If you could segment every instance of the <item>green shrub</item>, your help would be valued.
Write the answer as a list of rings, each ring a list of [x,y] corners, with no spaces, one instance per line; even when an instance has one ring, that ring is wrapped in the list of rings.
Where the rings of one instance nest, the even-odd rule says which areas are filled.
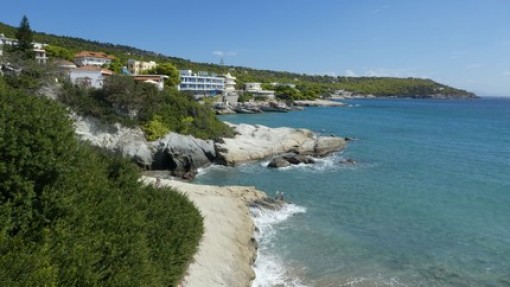
[[[164,126],[169,130],[184,134],[189,134],[204,139],[212,139],[220,137],[233,137],[232,129],[217,119],[209,103],[202,105],[190,97],[176,91],[169,90],[159,91],[149,84],[135,82],[127,76],[115,76],[106,81],[103,89],[98,90],[92,89],[85,89],[66,82],[59,97],[61,101],[80,114],[93,116],[107,123],[119,122],[127,126],[141,126],[152,134],[147,136],[152,139],[160,137],[162,130],[158,128]],[[137,115],[132,117],[122,111],[127,110],[137,110]],[[148,129],[153,124],[157,124],[158,132]],[[156,122],[151,123],[156,115],[161,125]]]
[[[245,92],[241,94],[238,99],[238,102],[242,103],[247,102],[248,102],[253,99],[253,95],[252,94],[248,92]]]
[[[186,197],[170,189],[159,189],[143,186],[138,182],[139,172],[129,161],[118,155],[106,154],[77,142],[71,123],[62,107],[51,101],[26,95],[5,86],[0,78],[0,170],[0,282],[7,285],[34,286],[70,286],[81,285],[104,286],[176,286],[181,279],[197,248],[203,232],[203,219],[198,211]]]
[[[156,140],[161,137],[165,135],[170,131],[168,127],[162,122],[162,117],[157,115],[154,115],[152,120],[146,123],[143,127],[143,129],[146,135],[147,140],[152,141]]]

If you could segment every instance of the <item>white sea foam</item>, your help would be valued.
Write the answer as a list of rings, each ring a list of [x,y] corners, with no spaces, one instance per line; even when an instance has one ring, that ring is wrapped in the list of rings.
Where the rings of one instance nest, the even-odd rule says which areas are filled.
[[[253,287],[280,286],[291,286],[295,287],[306,286],[298,279],[293,277],[288,273],[282,260],[273,251],[273,240],[277,232],[276,225],[284,221],[295,214],[307,212],[305,208],[294,204],[285,204],[280,210],[272,210],[254,207],[250,209],[255,225],[258,230],[255,235],[255,237],[259,245],[256,262],[254,264],[254,268],[256,277],[252,284]]]
[[[342,153],[334,153],[334,154],[321,158],[313,158],[315,162],[314,164],[303,164],[291,165],[286,167],[278,168],[278,171],[286,171],[299,170],[304,172],[315,173],[330,172],[334,172],[340,169],[350,169],[368,166],[367,164],[362,163],[350,164],[345,162],[348,158]],[[264,162],[259,165],[263,166],[267,166],[268,162]]]
[[[211,171],[221,171],[221,170],[225,171],[233,168],[231,167],[220,165],[214,165],[214,164],[207,167],[202,167],[197,169],[197,173],[196,177],[199,177],[204,175]]]

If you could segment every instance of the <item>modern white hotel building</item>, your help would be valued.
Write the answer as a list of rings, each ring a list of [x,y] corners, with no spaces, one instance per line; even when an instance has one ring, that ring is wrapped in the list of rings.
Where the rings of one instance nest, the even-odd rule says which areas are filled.
[[[190,70],[180,70],[180,83],[178,87],[179,91],[189,91],[197,95],[209,96],[219,94],[224,90],[225,86],[225,79],[222,77],[220,77],[213,73],[210,74],[206,72],[199,72],[195,74]]]

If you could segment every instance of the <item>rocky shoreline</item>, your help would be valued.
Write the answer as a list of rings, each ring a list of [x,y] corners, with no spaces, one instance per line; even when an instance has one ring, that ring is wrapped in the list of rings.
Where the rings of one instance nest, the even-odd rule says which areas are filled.
[[[150,170],[167,170],[174,176],[186,179],[192,179],[196,174],[198,169],[214,164],[234,166],[251,161],[264,160],[281,154],[290,153],[321,157],[343,149],[346,145],[346,139],[335,136],[320,136],[309,130],[283,127],[279,128],[271,128],[259,125],[252,125],[242,124],[238,125],[228,124],[235,130],[236,134],[234,138],[224,138],[217,141],[203,140],[175,133],[170,133],[156,141],[150,142],[146,140],[143,131],[139,128],[126,128],[119,124],[111,125],[103,125],[93,118],[74,116],[76,133],[81,140],[88,141],[93,145],[132,158],[140,166]]]
[[[138,128],[127,128],[118,124],[110,126],[99,123],[96,119],[73,115],[76,133],[81,140],[88,141],[93,145],[133,158],[137,164],[148,169],[167,169],[172,175],[190,180],[196,173],[198,168],[205,167],[215,163],[234,166],[251,161],[256,161],[291,153],[298,158],[312,156],[323,156],[344,149],[348,139],[335,136],[321,136],[307,129],[283,128],[271,128],[259,125],[242,124],[238,125],[228,124],[235,129],[236,134],[234,138],[226,138],[216,141],[206,141],[174,133],[170,133],[155,142],[147,142],[142,130]],[[274,209],[282,206],[284,201],[268,198],[264,192],[257,190],[253,187],[196,185],[177,180],[156,177],[142,176],[141,181],[148,184],[171,187],[186,195],[194,202],[204,218],[205,233],[193,263],[189,266],[187,274],[179,286],[250,286],[255,277],[253,266],[257,252],[257,243],[254,237],[255,227],[249,211],[250,207],[270,208]]]

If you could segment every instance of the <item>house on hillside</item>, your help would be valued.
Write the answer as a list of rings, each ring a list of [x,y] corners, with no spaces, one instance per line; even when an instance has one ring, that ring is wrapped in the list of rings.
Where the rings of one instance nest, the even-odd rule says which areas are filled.
[[[113,72],[108,70],[102,69],[96,66],[92,66],[84,66],[74,69],[69,69],[69,78],[72,83],[83,87],[90,88],[102,88],[104,78],[113,74]]]
[[[102,52],[83,51],[78,53],[74,56],[74,63],[78,66],[96,66],[100,67],[104,65],[108,65],[116,58],[107,54]]]
[[[33,47],[33,51],[35,56],[35,60],[40,64],[46,64],[48,59],[45,49],[43,48],[47,46],[47,44],[46,44],[34,42],[32,43]],[[14,46],[18,45],[18,39],[8,38],[3,34],[0,34],[0,56],[3,56],[3,51],[6,46]]]
[[[37,43],[33,43],[33,50],[35,57],[36,61],[40,64],[46,64],[48,59],[46,52],[44,48],[48,44]]]
[[[236,77],[233,76],[228,73],[224,75],[223,74],[224,82],[224,92],[228,93],[230,92],[234,92],[236,89]]]
[[[155,85],[160,91],[164,89],[164,80],[170,77],[163,75],[133,75],[133,79],[140,82],[149,83]]]
[[[276,96],[274,95],[275,91],[273,90],[265,90],[262,88],[262,84],[257,82],[248,82],[250,83],[245,83],[245,92],[251,93],[252,95],[265,97],[269,99],[272,99]]]
[[[129,72],[133,75],[138,75],[144,71],[146,71],[155,68],[157,65],[157,63],[153,61],[146,62],[144,61],[140,61],[132,59],[129,59],[127,64],[127,68]]]

